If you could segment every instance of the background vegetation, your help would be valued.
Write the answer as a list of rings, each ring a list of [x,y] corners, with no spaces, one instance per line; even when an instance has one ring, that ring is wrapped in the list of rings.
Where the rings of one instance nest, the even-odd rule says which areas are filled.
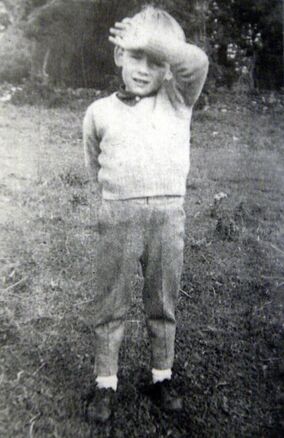
[[[114,80],[115,70],[110,53],[112,49],[107,39],[109,28],[114,21],[135,12],[146,0],[3,0],[0,4],[0,19],[2,30],[0,53],[1,59],[0,80],[21,82],[24,77],[35,76],[43,77],[56,84],[78,87],[95,87],[100,88],[108,86]],[[282,0],[276,0],[183,0],[162,0],[151,2],[163,7],[176,17],[185,30],[188,39],[203,47],[209,55],[211,63],[209,86],[225,85],[229,87],[252,89],[264,88],[279,89],[283,84]]]

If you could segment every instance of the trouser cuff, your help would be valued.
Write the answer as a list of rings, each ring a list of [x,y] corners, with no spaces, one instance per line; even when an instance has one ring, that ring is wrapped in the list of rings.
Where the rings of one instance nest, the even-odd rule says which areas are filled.
[[[106,388],[104,389],[110,388],[114,390],[115,392],[117,389],[118,379],[116,375],[113,375],[109,376],[98,376],[96,377],[97,387],[100,389]]]

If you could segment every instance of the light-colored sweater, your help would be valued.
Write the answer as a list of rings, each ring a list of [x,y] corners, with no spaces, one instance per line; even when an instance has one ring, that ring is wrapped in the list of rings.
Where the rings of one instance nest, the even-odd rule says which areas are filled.
[[[190,165],[190,125],[193,105],[199,96],[206,77],[208,66],[206,55],[194,46],[181,42],[179,47],[173,48],[167,58],[168,51],[167,47],[160,47],[154,42],[151,47],[152,53],[157,55],[158,51],[163,54],[163,58],[170,62],[174,78],[169,81],[165,81],[155,95],[144,97],[138,100],[136,104],[131,106],[119,99],[115,93],[108,97],[100,99],[91,104],[87,110],[83,125],[83,134],[86,164],[95,188],[100,190],[104,199],[112,200],[156,196],[184,196],[186,189],[186,180]]]

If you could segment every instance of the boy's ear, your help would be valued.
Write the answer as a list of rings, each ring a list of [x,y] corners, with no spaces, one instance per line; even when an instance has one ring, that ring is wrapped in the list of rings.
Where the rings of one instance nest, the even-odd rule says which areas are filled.
[[[115,46],[114,51],[114,60],[117,67],[122,67],[123,50],[121,47],[117,46]]]

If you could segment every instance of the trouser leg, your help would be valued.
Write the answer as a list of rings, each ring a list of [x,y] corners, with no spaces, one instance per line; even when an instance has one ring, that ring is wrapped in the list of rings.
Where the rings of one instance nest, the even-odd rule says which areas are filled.
[[[172,367],[174,358],[174,346],[176,326],[175,313],[175,309],[183,263],[184,233],[184,225],[185,215],[182,205],[170,204],[158,207],[153,210],[149,224],[147,241],[142,260],[144,279],[143,297],[147,320],[148,329],[151,341],[152,355],[152,367],[156,369],[167,369]]]
[[[125,316],[128,309],[131,298],[130,289],[133,276],[137,267],[137,251],[139,251],[139,235],[134,212],[130,210],[126,203],[114,201],[104,201],[100,214],[99,223],[99,238],[97,254],[97,260],[95,268],[96,288],[96,293],[95,330],[95,374],[101,376],[108,376],[117,374],[119,349],[123,338]]]

